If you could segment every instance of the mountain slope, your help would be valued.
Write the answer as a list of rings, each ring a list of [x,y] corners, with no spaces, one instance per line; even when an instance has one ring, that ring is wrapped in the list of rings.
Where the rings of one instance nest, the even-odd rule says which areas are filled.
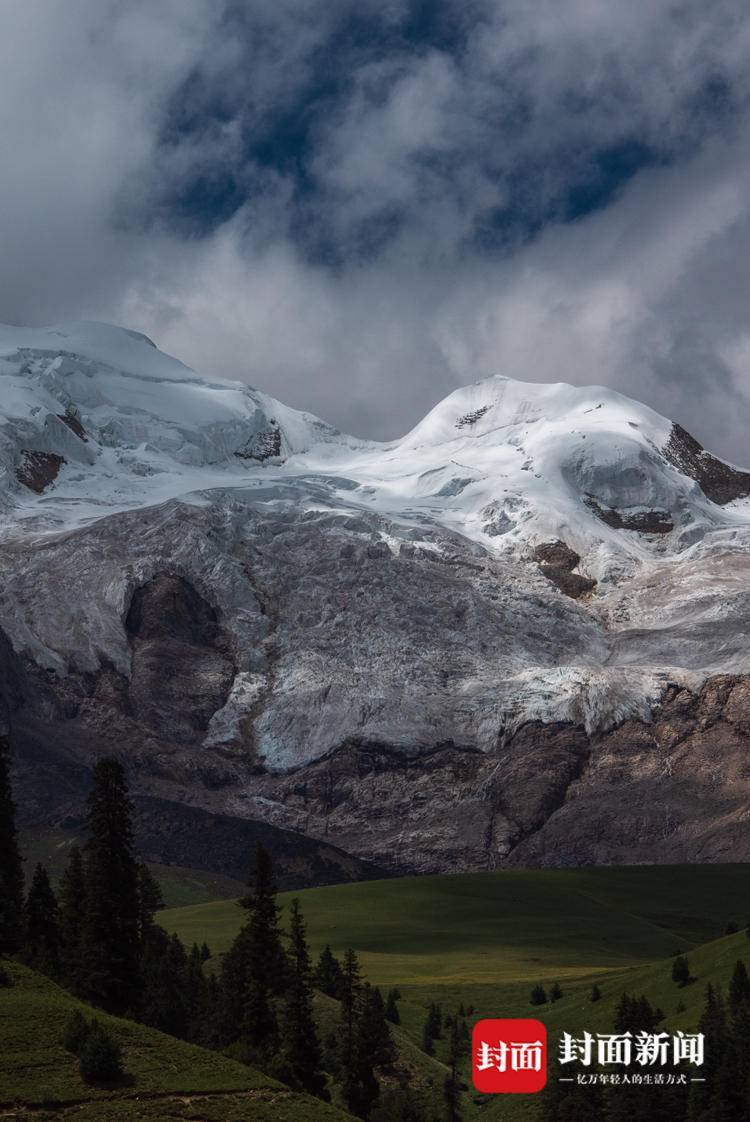
[[[357,440],[239,383],[204,380],[136,334],[94,323],[45,329],[0,328],[0,694],[21,762],[19,782],[38,819],[68,815],[89,762],[113,741],[132,764],[137,792],[239,818],[258,819],[324,839],[391,869],[482,868],[498,863],[710,859],[750,855],[743,823],[750,796],[744,765],[750,719],[748,632],[750,625],[750,476],[706,453],[681,427],[607,388],[523,384],[500,376],[456,390],[405,437],[385,444]]]
[[[195,1108],[202,1108],[202,1117],[234,1122],[342,1122],[351,1116],[307,1095],[295,1093],[271,1077],[216,1053],[188,1044],[144,1026],[97,1011],[95,1015],[120,1044],[126,1079],[119,1088],[86,1085],[78,1073],[75,1060],[63,1047],[61,1041],[68,1018],[75,1009],[89,1016],[95,1012],[46,978],[18,964],[3,964],[15,981],[12,988],[0,990],[3,1014],[0,1018],[0,1110],[12,1107],[11,1116],[20,1119],[38,1117],[40,1108],[44,1110],[42,1117],[94,1119],[98,1122],[124,1122],[129,1119],[195,1118]]]

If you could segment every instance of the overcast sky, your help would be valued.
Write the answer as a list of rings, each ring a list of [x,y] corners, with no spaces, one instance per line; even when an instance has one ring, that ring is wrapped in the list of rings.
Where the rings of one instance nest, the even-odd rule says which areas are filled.
[[[139,329],[202,373],[242,379],[361,436],[396,437],[454,386],[496,373],[526,380],[609,384],[678,419],[713,449],[738,462],[750,463],[750,128],[750,10],[742,0],[247,0],[0,0],[0,321],[32,324],[93,317]]]

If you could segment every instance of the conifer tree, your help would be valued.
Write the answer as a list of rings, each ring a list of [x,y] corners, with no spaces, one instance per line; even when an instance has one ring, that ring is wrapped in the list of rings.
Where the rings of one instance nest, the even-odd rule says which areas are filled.
[[[380,988],[365,983],[362,996],[362,1007],[358,1030],[359,1045],[376,1066],[383,1066],[392,1062],[395,1057],[395,1048],[385,1013],[385,1005]]]
[[[733,1016],[737,1015],[742,1005],[750,1000],[750,979],[743,960],[737,960],[729,987],[729,1008]]]
[[[315,968],[314,977],[314,986],[329,997],[338,999],[342,977],[342,969],[341,964],[333,954],[328,943],[321,953]]]
[[[401,1021],[400,1015],[397,1004],[400,993],[397,989],[391,989],[388,993],[385,1010],[386,1019],[395,1025],[399,1025]]]
[[[279,924],[279,908],[276,901],[277,892],[270,856],[259,842],[256,851],[251,893],[240,902],[250,913],[247,947],[248,953],[247,972],[242,1023],[242,1037],[253,1047],[272,1051],[276,1047],[278,1028],[272,997],[284,991],[288,978],[288,966],[282,945]]]
[[[347,1102],[356,1095],[357,1065],[356,1033],[358,1016],[361,1008],[360,998],[361,992],[360,970],[356,954],[351,948],[346,951],[343,962],[339,997],[341,1010],[340,1033],[340,1063],[342,1083]]]
[[[432,1112],[428,1114],[420,1096],[413,1089],[406,1087],[401,1087],[397,1089],[391,1089],[382,1093],[376,1105],[370,1113],[370,1122],[435,1122]]]
[[[431,1003],[428,1014],[428,1018],[431,1028],[431,1032],[433,1039],[442,1039],[442,1015],[441,1006],[436,1003]]]
[[[688,1115],[691,1122],[702,1122],[711,1115],[708,1114],[718,1085],[720,1059],[726,1052],[729,1041],[729,1034],[725,1009],[721,993],[710,984],[706,987],[706,1003],[697,1029],[704,1034],[706,1062],[701,1072],[704,1082],[691,1084]]]
[[[59,892],[60,926],[62,946],[61,958],[62,976],[65,985],[79,996],[84,993],[86,976],[84,941],[85,915],[85,881],[83,861],[79,846],[74,846],[70,852],[68,865],[62,876]]]
[[[615,1021],[615,1031],[620,1032],[630,1032],[635,1033],[642,1031],[652,1032],[664,1016],[662,1010],[653,1008],[647,998],[643,995],[639,998],[623,992],[616,1008]]]
[[[169,936],[162,928],[154,925],[143,948],[141,963],[142,993],[139,1019],[149,1025],[179,1038],[187,1038],[188,1018],[187,959],[184,947],[176,935]]]
[[[7,738],[0,735],[0,955],[9,955],[18,952],[23,944],[24,896],[24,878],[22,861],[18,846],[15,816],[16,807],[13,800],[10,776],[10,750]]]
[[[138,932],[141,945],[145,944],[153,934],[157,926],[154,922],[154,917],[157,911],[164,907],[164,903],[161,888],[148,867],[143,861],[137,861]]]
[[[451,1020],[447,1061],[449,1069],[449,1074],[444,1083],[443,1095],[446,1112],[446,1122],[460,1122],[460,1088],[458,1074],[458,1066],[464,1050],[464,1039],[461,1029],[461,1020],[458,1014]]]
[[[545,989],[541,984],[537,984],[532,989],[530,995],[530,1003],[533,1005],[539,1005],[547,1003],[547,995]]]
[[[58,977],[60,970],[60,948],[61,940],[58,907],[58,903],[52,890],[46,868],[41,864],[37,864],[34,872],[25,907],[25,956],[28,963],[36,969],[53,977]]]
[[[434,1041],[442,1037],[442,1018],[440,1006],[433,1002],[429,1004],[427,1016],[423,1027],[422,1040],[422,1048],[429,1055],[434,1055]]]
[[[365,982],[361,990],[352,1058],[349,1067],[345,1070],[344,1093],[348,1108],[358,1117],[367,1118],[372,1107],[378,1098],[380,1089],[374,1068],[392,1062],[395,1051],[385,1017],[385,1007],[380,990]]]
[[[290,913],[289,986],[285,999],[283,1044],[286,1063],[296,1085],[302,1089],[320,1098],[329,1099],[325,1077],[322,1070],[322,1052],[313,1013],[312,994],[312,971],[306,937],[305,926],[298,899],[293,899]]]
[[[186,988],[187,1038],[192,1041],[206,1045],[210,1043],[211,1035],[209,1022],[211,1006],[211,995],[209,982],[203,971],[203,957],[201,948],[194,942],[187,960]]]
[[[251,879],[251,892],[239,902],[249,912],[249,918],[240,931],[222,964],[221,1007],[219,1018],[219,1036],[227,1043],[241,1038],[252,1052],[275,1050],[279,1038],[273,998],[284,991],[288,982],[288,963],[282,946],[279,925],[279,908],[276,901],[277,891],[270,858],[263,846],[258,844]]]
[[[683,956],[679,956],[674,959],[672,969],[672,980],[680,987],[684,987],[692,981],[688,959]]]
[[[90,1002],[114,1013],[123,1013],[137,1009],[139,996],[139,919],[138,872],[133,850],[133,834],[125,771],[121,763],[112,757],[97,762],[93,772],[93,788],[88,798],[87,823],[89,837],[85,847],[85,881],[86,915],[84,933],[85,995]]]

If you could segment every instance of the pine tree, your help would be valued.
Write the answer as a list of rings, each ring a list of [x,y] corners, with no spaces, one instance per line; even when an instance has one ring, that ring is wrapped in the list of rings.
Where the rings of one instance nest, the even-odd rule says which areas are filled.
[[[433,1122],[435,1116],[431,1114],[427,1115],[420,1095],[412,1089],[404,1087],[396,1089],[391,1089],[383,1093],[370,1114],[370,1122]]]
[[[429,1055],[434,1055],[434,1040],[442,1038],[442,1018],[440,1006],[433,1002],[429,1004],[427,1016],[423,1027],[422,1040],[422,1048]]]
[[[61,939],[57,899],[52,890],[46,868],[41,864],[37,864],[34,872],[25,907],[25,957],[28,963],[36,969],[53,977],[58,977],[60,970],[60,951]]]
[[[380,1089],[375,1073],[376,1067],[391,1063],[395,1056],[395,1050],[385,1017],[385,1008],[382,995],[377,988],[365,983],[361,989],[359,1013],[357,1019],[352,1061],[345,1076],[344,1093],[348,1108],[358,1117],[367,1118],[373,1105],[378,1098]]]
[[[93,787],[88,799],[87,824],[89,835],[85,848],[85,878],[86,918],[84,931],[85,995],[90,1002],[114,1013],[123,1013],[137,1009],[139,997],[139,924],[140,908],[137,864],[134,856],[131,811],[124,768],[116,759],[108,758],[97,762],[93,774]]]
[[[10,955],[18,952],[23,944],[24,888],[23,866],[18,846],[15,819],[15,811],[10,778],[10,750],[7,738],[0,735],[0,955]]]
[[[203,957],[201,948],[194,942],[189,955],[187,965],[186,986],[187,1038],[192,1041],[206,1045],[211,1042],[211,1028],[210,1021],[211,1003],[210,984],[203,971]]]
[[[378,987],[365,983],[362,996],[362,1010],[358,1028],[359,1045],[376,1066],[384,1066],[395,1060],[395,1048],[385,1014],[385,1006],[381,992]]]
[[[327,996],[338,999],[342,978],[342,969],[340,963],[333,954],[328,943],[321,953],[315,968],[314,977],[314,986]]]
[[[446,1122],[460,1122],[460,1088],[458,1074],[458,1066],[464,1050],[464,1037],[461,1031],[462,1021],[458,1014],[451,1020],[447,1061],[449,1069],[449,1074],[444,1083],[443,1095],[446,1112]]]
[[[690,973],[689,960],[683,956],[679,956],[674,959],[672,970],[672,979],[679,987],[683,987],[693,980]]]
[[[357,1024],[361,1006],[361,993],[362,987],[358,960],[355,952],[349,947],[344,956],[339,994],[341,1013],[339,1058],[344,1096],[348,1104],[356,1099],[358,1074],[357,1067]]]
[[[161,928],[155,925],[144,945],[141,962],[142,994],[139,1019],[150,1026],[182,1039],[187,1036],[188,1013],[187,959],[184,947],[176,935],[170,936]]]
[[[284,991],[288,983],[288,965],[281,941],[276,889],[270,857],[260,843],[257,848],[251,882],[251,892],[239,902],[249,913],[249,919],[243,926],[223,961],[221,983],[221,1007],[218,1019],[218,1036],[225,1044],[241,1038],[252,1054],[275,1051],[279,1032],[272,998]]]
[[[742,1005],[750,1001],[750,979],[743,960],[737,960],[729,987],[729,1007],[733,1016],[737,1015]]]
[[[642,1031],[653,1032],[659,1022],[663,1020],[664,1014],[660,1009],[654,1009],[645,996],[637,997],[623,993],[616,1008],[615,1021],[615,1031],[620,1032],[629,1032],[636,1033]]]
[[[282,945],[279,924],[279,908],[276,901],[277,892],[270,856],[259,842],[256,850],[251,893],[239,903],[250,912],[247,946],[248,953],[247,972],[241,1037],[253,1048],[270,1051],[275,1049],[278,1037],[278,1027],[271,997],[284,991],[288,980],[288,966]]]
[[[423,1025],[422,1038],[422,1049],[428,1056],[433,1056],[435,1051],[434,1044],[434,1038],[432,1034],[432,1021],[429,1012]]]
[[[396,988],[389,990],[386,1002],[385,1013],[386,1019],[395,1025],[399,1025],[401,1021],[400,1015],[397,1004],[400,993]]]
[[[322,1099],[329,1099],[322,1067],[322,1052],[313,1013],[312,992],[312,971],[306,937],[305,926],[298,900],[294,899],[291,904],[290,919],[290,973],[289,988],[285,998],[283,1039],[285,1060],[295,1084],[300,1088]]]
[[[443,1034],[442,1029],[443,1024],[441,1006],[436,1003],[431,1003],[428,1014],[428,1018],[430,1022],[432,1035],[433,1039],[442,1039]]]
[[[161,887],[146,864],[141,861],[137,861],[138,930],[141,946],[146,943],[153,934],[155,927],[154,916],[164,905]]]
[[[69,862],[61,880],[59,892],[60,924],[62,947],[61,962],[63,983],[76,994],[80,996],[84,993],[86,974],[84,940],[85,918],[86,913],[85,900],[85,880],[82,854],[77,845],[70,850]]]
[[[545,989],[541,984],[537,984],[532,989],[530,996],[530,1003],[533,1005],[539,1005],[547,1003],[547,995]]]
[[[706,1063],[701,1071],[704,1082],[691,1084],[688,1115],[692,1122],[705,1122],[718,1085],[720,1059],[726,1052],[729,1042],[729,1033],[724,1005],[721,993],[717,991],[709,984],[706,989],[706,1003],[697,1029],[704,1034]]]

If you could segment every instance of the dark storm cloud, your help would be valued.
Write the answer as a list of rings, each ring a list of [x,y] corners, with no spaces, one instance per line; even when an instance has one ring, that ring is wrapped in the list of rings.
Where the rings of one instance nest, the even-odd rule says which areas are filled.
[[[342,0],[226,0],[69,0],[9,0],[0,47],[0,126],[4,152],[0,184],[0,320],[36,322],[79,317],[112,319],[146,331],[164,347],[205,372],[240,377],[361,434],[397,435],[455,384],[499,372],[523,379],[607,383],[677,417],[718,450],[741,461],[750,386],[749,273],[750,207],[744,187],[749,169],[750,17],[740,0],[713,3],[585,0],[385,2]]]

